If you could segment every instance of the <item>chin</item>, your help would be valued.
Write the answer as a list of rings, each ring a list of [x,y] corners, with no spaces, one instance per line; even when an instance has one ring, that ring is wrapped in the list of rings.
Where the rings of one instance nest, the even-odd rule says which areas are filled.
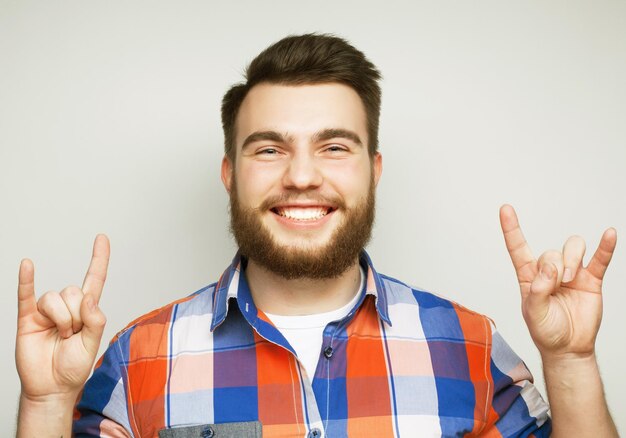
[[[306,252],[312,253],[322,251],[330,244],[330,236],[325,236],[325,238],[297,237],[279,237],[272,233],[272,239],[276,245],[285,251]]]

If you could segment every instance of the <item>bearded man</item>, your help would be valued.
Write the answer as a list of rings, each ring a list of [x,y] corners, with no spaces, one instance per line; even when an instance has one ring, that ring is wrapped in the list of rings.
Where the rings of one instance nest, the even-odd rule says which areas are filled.
[[[543,360],[553,419],[533,383],[531,374],[494,328],[489,319],[457,304],[377,272],[365,250],[373,227],[376,186],[382,173],[382,157],[377,147],[380,104],[379,71],[362,53],[338,37],[312,34],[284,38],[257,56],[246,70],[246,82],[234,86],[225,94],[221,111],[226,147],[220,175],[230,198],[231,228],[240,250],[219,280],[189,296],[138,318],[115,337],[87,383],[103,330],[104,317],[97,305],[106,276],[110,245],[105,235],[96,237],[92,261],[82,288],[72,287],[35,299],[33,263],[25,259],[20,269],[17,364],[22,383],[19,436],[69,436],[72,432],[79,436],[151,437],[215,437],[478,436],[618,436],[605,403],[593,345],[600,321],[602,280],[616,244],[616,230],[608,229],[587,268],[581,265],[585,244],[577,236],[567,241],[562,253],[552,251],[535,260],[522,235],[514,210],[509,205],[501,208],[502,231],[521,287],[523,315]]]

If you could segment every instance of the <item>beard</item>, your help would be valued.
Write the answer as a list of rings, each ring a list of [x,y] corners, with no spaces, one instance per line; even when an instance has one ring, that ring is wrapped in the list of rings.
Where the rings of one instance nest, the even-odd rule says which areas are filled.
[[[332,203],[337,206],[336,210],[344,213],[343,219],[334,231],[327,243],[321,246],[309,245],[283,245],[278,243],[261,220],[262,215],[268,213],[272,205],[292,199],[301,192],[294,192],[266,199],[259,208],[248,208],[241,206],[237,194],[236,175],[233,175],[233,181],[230,193],[230,230],[238,244],[241,255],[254,261],[266,269],[286,279],[323,279],[336,278],[345,272],[357,261],[359,254],[370,240],[375,216],[375,186],[372,172],[368,194],[355,206],[348,209],[342,199],[331,199]],[[328,200],[318,198],[319,201]]]

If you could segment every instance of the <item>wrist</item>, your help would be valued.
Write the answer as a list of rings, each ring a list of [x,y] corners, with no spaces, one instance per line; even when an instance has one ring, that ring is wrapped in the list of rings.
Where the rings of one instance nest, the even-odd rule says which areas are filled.
[[[58,403],[56,404],[74,403],[82,391],[82,387],[71,391],[51,393],[49,394],[42,394],[36,395],[29,394],[23,390],[20,393],[20,402],[24,401],[30,403],[35,404],[39,404]]]
[[[53,414],[57,412],[63,412],[72,411],[80,393],[79,391],[71,393],[55,394],[51,394],[43,396],[33,396],[23,393],[20,394],[19,406],[20,412],[26,412],[38,415],[46,415]]]
[[[543,370],[549,399],[553,400],[553,396],[556,391],[572,395],[572,396],[582,389],[587,392],[597,392],[602,395],[602,385],[595,354],[581,356],[575,355],[542,356],[543,366]]]
[[[72,421],[74,406],[78,397],[79,393],[71,394],[67,393],[63,394],[54,394],[43,396],[32,396],[22,393],[20,396],[18,417],[17,434],[18,438],[35,436],[48,437],[71,436]]]
[[[542,363],[545,372],[546,368],[565,371],[581,369],[587,369],[591,367],[597,367],[597,359],[594,351],[586,353],[549,353],[541,352]]]

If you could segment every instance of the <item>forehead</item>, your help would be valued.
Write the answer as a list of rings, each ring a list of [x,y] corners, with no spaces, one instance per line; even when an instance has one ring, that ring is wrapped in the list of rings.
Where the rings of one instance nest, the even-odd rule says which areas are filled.
[[[236,143],[239,148],[246,137],[256,131],[269,130],[290,134],[296,137],[312,135],[322,129],[345,129],[357,132],[367,145],[366,114],[362,100],[355,90],[348,86],[336,83],[289,85],[262,83],[255,86],[249,91],[240,108],[236,122]]]

